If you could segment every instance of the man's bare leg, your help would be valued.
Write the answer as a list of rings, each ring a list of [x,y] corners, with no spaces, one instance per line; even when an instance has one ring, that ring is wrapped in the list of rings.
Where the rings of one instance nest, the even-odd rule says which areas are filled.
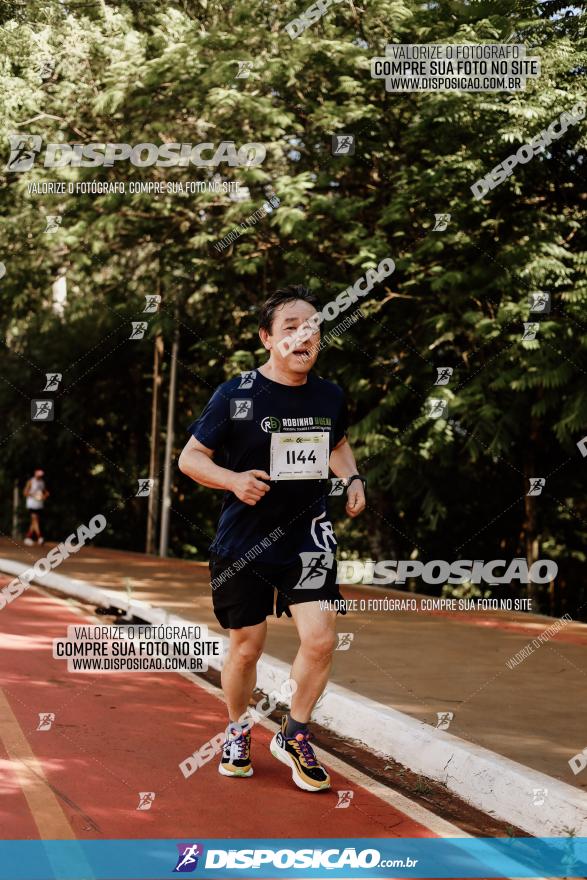
[[[303,790],[315,792],[330,788],[330,780],[327,770],[319,764],[311,745],[306,727],[313,709],[327,682],[331,667],[332,657],[336,643],[336,612],[321,610],[318,601],[290,606],[300,639],[300,646],[292,667],[291,677],[298,687],[292,697],[290,715],[282,718],[281,730],[273,737],[270,748],[273,756],[290,768],[294,783]]]
[[[256,667],[265,642],[267,627],[265,620],[261,624],[230,630],[229,652],[221,673],[222,688],[226,699],[229,719],[222,751],[222,756],[218,769],[220,774],[224,776],[248,777],[253,775],[250,754],[251,742],[250,725],[247,719],[242,717],[248,708],[250,698],[256,683]]]
[[[291,715],[297,722],[308,723],[314,707],[326,685],[331,669],[333,653],[337,642],[336,631],[336,611],[321,610],[318,601],[289,606],[300,638],[300,646],[292,666],[291,678],[296,682],[297,688],[291,702]]]
[[[262,653],[267,633],[267,623],[264,621],[257,625],[230,630],[230,641],[229,652],[221,673],[221,682],[228,709],[229,720],[236,722],[248,707],[250,698],[256,683],[256,664]]]

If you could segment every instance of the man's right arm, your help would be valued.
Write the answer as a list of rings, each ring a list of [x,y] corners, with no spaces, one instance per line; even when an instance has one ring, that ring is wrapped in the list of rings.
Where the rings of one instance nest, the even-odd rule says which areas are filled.
[[[233,492],[242,501],[252,506],[256,504],[270,488],[262,479],[270,480],[269,475],[263,470],[251,470],[239,473],[217,465],[213,460],[214,451],[206,447],[192,436],[188,441],[179,457],[178,464],[180,471],[202,486]]]

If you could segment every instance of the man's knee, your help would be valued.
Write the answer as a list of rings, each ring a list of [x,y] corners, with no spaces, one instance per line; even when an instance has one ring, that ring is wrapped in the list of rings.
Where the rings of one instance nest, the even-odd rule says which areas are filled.
[[[334,651],[337,640],[335,630],[325,629],[311,631],[303,636],[301,640],[302,647],[307,656],[317,660],[322,660],[331,656]]]
[[[256,641],[250,641],[246,640],[231,646],[230,653],[234,662],[243,667],[248,667],[253,666],[257,663],[263,652],[263,646]]]

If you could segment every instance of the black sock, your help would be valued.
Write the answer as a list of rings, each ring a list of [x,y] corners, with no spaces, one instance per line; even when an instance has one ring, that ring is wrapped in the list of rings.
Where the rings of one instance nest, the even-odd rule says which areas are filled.
[[[285,730],[285,735],[287,739],[292,738],[299,732],[305,732],[307,729],[307,722],[301,722],[297,721],[290,715],[287,716],[287,722]]]

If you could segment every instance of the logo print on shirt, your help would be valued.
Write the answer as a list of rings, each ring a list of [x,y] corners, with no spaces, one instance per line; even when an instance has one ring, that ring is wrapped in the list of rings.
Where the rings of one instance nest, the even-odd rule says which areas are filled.
[[[267,416],[262,419],[261,423],[261,427],[264,432],[269,433],[277,432],[281,431],[281,422],[277,417]]]
[[[333,530],[332,523],[325,519],[327,513],[323,513],[312,519],[311,528],[311,532],[312,538],[316,546],[325,551],[330,552],[336,546],[337,542]],[[329,545],[329,540],[332,541],[332,546]],[[318,521],[324,519],[323,523]]]

